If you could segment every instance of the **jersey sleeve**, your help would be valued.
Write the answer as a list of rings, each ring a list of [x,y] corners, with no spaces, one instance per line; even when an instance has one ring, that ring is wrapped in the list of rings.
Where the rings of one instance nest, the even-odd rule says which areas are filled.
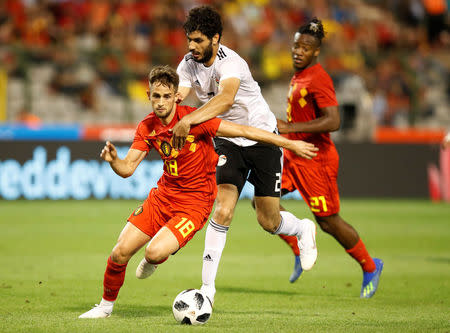
[[[212,119],[197,125],[192,128],[191,133],[194,134],[202,134],[210,137],[214,137],[215,136],[221,122],[221,119],[217,118],[212,118]]]
[[[314,85],[313,89],[314,97],[319,108],[322,108],[330,106],[337,106],[338,104],[332,80],[330,76],[326,74],[320,76],[318,80],[313,80],[318,83]]]
[[[177,68],[177,73],[179,76],[179,86],[184,87],[192,88],[188,65],[187,64],[186,57],[190,56],[188,53],[179,64]]]
[[[222,61],[218,69],[218,72],[220,76],[220,81],[230,78],[237,78],[242,81],[244,72],[249,71],[248,66],[244,60],[237,57],[233,57],[231,58],[227,58]]]
[[[150,147],[149,146],[145,141],[143,131],[143,124],[141,121],[138,126],[135,132],[135,135],[131,146],[130,149],[137,149],[137,150],[149,152],[150,151]]]

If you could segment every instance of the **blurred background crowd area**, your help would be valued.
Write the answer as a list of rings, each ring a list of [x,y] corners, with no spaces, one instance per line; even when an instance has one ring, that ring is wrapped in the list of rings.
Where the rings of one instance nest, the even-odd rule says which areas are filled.
[[[224,20],[222,43],[235,50],[246,59],[254,76],[273,110],[280,117],[284,115],[289,81],[293,73],[290,51],[294,34],[298,27],[313,17],[321,18],[327,33],[321,49],[320,61],[333,78],[341,110],[343,133],[356,140],[369,138],[376,126],[441,128],[450,127],[449,92],[450,43],[448,5],[446,0],[246,0],[224,1],[160,0],[0,0],[0,104],[0,121],[97,124],[110,124],[137,123],[150,109],[146,99],[147,76],[153,65],[168,64],[175,67],[187,52],[187,42],[182,26],[189,8],[203,4],[210,4],[219,10]],[[187,103],[196,104],[195,98],[190,98]]]

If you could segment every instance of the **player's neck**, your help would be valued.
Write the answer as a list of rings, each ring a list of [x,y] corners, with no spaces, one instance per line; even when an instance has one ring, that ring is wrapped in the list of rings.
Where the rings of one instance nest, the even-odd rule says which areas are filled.
[[[318,64],[317,58],[313,59],[315,60],[312,60],[310,64],[309,64],[305,67],[300,69],[296,69],[296,73],[300,73],[317,64]]]

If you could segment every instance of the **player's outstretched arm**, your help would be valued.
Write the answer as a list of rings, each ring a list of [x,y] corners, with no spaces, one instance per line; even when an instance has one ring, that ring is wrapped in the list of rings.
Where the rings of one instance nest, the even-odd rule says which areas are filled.
[[[132,175],[139,164],[146,156],[147,152],[134,149],[129,149],[128,153],[124,159],[120,159],[117,154],[117,151],[115,147],[111,142],[107,141],[104,147],[101,152],[100,157],[107,162],[109,162],[111,167],[115,173],[124,178],[126,178]]]
[[[235,97],[240,85],[240,80],[237,78],[229,78],[220,82],[218,94],[209,100],[209,101],[193,112],[183,117],[173,128],[173,147],[180,150],[183,146],[186,138],[189,133],[191,126],[199,124],[211,119],[223,113],[231,108],[234,102]]]
[[[253,127],[237,124],[223,120],[222,119],[215,136],[232,137],[244,137],[251,140],[276,145],[291,150],[299,156],[307,159],[311,159],[317,155],[318,148],[312,144],[299,140],[290,140],[286,138],[264,130]]]
[[[320,108],[321,116],[313,120],[305,122],[299,122],[289,123],[285,121],[277,119],[277,126],[281,134],[287,133],[299,132],[308,133],[323,133],[337,131],[340,127],[340,117],[337,105],[328,107]]]

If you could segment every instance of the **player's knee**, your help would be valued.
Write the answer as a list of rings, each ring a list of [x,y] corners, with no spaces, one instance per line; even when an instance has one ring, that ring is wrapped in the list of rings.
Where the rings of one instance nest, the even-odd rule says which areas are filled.
[[[234,209],[229,207],[221,206],[217,206],[215,209],[213,217],[215,222],[226,226],[230,225],[234,213]]]
[[[132,254],[127,251],[124,247],[119,244],[117,244],[114,248],[111,254],[111,260],[116,263],[119,264],[123,264],[127,263],[130,259],[132,255]]]
[[[255,209],[256,209],[255,203],[255,199],[253,196],[251,203],[251,204],[254,210]]]
[[[166,250],[163,246],[155,245],[154,246],[151,245],[146,249],[145,253],[145,257],[148,262],[152,264],[157,264],[164,260],[164,259],[168,257],[167,248]]]
[[[333,235],[336,228],[335,227],[335,218],[334,220],[332,216],[325,217],[321,217],[317,216],[315,218],[321,229],[323,231],[329,234]]]

